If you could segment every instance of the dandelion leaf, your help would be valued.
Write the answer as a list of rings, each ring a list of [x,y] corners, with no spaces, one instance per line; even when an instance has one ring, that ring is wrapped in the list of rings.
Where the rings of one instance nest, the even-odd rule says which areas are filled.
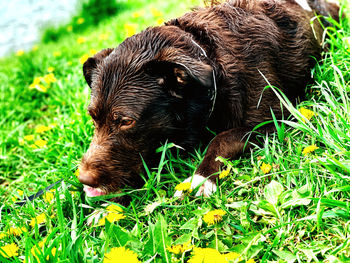
[[[216,240],[215,239],[211,241],[208,247],[210,248],[217,249],[219,251],[227,251],[229,249],[220,239]]]
[[[296,261],[297,259],[297,258],[294,254],[290,252],[285,250],[281,251],[277,250],[272,250],[278,257],[280,259],[288,263],[292,263]]]
[[[265,187],[264,192],[265,197],[268,202],[273,205],[277,205],[278,201],[278,197],[282,194],[283,190],[284,190],[282,185],[278,182],[274,180],[273,180]]]
[[[160,216],[155,224],[153,224],[149,222],[149,239],[145,245],[144,250],[145,254],[153,256],[156,254],[160,255],[162,259],[162,260],[158,262],[170,262],[171,258],[169,253],[166,248],[171,245],[171,238],[168,236],[167,231],[167,224],[164,218],[165,217]],[[156,261],[159,259],[157,255]]]
[[[198,218],[192,218],[179,228],[181,229],[185,229],[192,230],[192,231],[196,228],[198,227]]]
[[[191,240],[192,235],[190,234],[183,234],[185,235],[181,235],[179,238],[178,237],[174,243],[174,245],[184,244],[185,243],[189,241],[190,240]]]

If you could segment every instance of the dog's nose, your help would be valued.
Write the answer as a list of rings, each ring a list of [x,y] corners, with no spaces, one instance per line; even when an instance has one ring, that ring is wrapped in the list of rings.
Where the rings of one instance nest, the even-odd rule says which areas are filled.
[[[86,172],[80,171],[79,176],[78,178],[81,183],[88,186],[94,187],[98,187],[99,185],[97,178],[88,172]]]

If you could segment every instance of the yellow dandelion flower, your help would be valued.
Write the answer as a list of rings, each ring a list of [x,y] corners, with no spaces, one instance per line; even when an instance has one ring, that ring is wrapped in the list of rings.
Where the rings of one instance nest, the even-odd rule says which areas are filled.
[[[41,84],[38,84],[34,86],[35,89],[41,92],[45,92],[43,93],[47,92],[47,87]]]
[[[40,262],[39,255],[40,255],[42,254],[41,249],[40,250],[37,246],[33,246],[31,249],[31,254],[36,258],[37,262]]]
[[[57,80],[54,75],[53,73],[48,73],[50,74],[46,74],[43,78],[43,79],[47,84],[54,83],[57,81]]]
[[[182,245],[174,245],[170,247],[167,247],[167,250],[172,253],[175,254],[181,254],[185,251],[182,251]]]
[[[124,28],[126,32],[126,37],[130,37],[135,34],[137,29],[137,25],[136,24],[126,23],[125,25],[124,23]]]
[[[59,51],[54,51],[53,54],[54,57],[58,57],[62,55],[63,54]]]
[[[181,183],[176,186],[175,189],[175,190],[180,191],[191,193],[192,191],[191,186],[191,182],[184,182],[186,183]]]
[[[43,85],[40,84],[35,87],[38,91],[46,93],[44,92],[47,92],[47,87],[46,87]]]
[[[16,256],[18,256],[18,252],[19,248],[15,243],[11,243],[1,247],[0,253],[3,257],[8,258]]]
[[[73,27],[74,26],[70,25],[69,26],[68,25],[66,29],[67,31],[68,32],[72,32],[73,31]]]
[[[221,209],[217,209],[217,210],[210,211],[206,213],[203,217],[203,220],[208,226],[213,225],[221,221],[222,221],[222,217],[227,213],[225,211]]]
[[[78,177],[79,177],[80,172],[79,167],[74,173],[75,176]]]
[[[79,60],[81,64],[84,64],[90,56],[88,54],[84,54]]]
[[[12,202],[15,202],[19,197],[23,196],[24,192],[21,190],[17,190],[17,192],[16,196],[12,197],[11,201],[12,199]]]
[[[41,255],[43,254],[42,249],[46,240],[45,240],[38,242],[38,245],[36,245],[31,248],[31,254],[35,257],[38,262],[40,262],[39,255]],[[56,253],[57,250],[56,247],[53,247],[51,250],[51,254],[54,257]],[[49,260],[50,256],[50,255],[47,255],[46,260]]]
[[[156,20],[156,24],[159,25],[163,25],[165,21],[164,18],[159,18]]]
[[[35,77],[32,83],[29,87],[30,89],[34,89],[36,87],[34,86],[40,84],[41,80],[42,82],[42,77]]]
[[[34,139],[34,135],[26,135],[25,137],[24,135],[24,140],[29,141],[35,140]]]
[[[54,198],[54,192],[53,194],[50,190],[50,192],[46,192],[43,196],[44,201],[47,203],[51,203]]]
[[[30,226],[34,227],[36,225],[42,224],[46,222],[46,215],[43,213],[39,215],[34,218],[31,219]]]
[[[40,125],[39,125],[35,128],[35,133],[43,133],[50,130],[52,129],[48,126]]]
[[[299,112],[308,120],[310,120],[315,114],[314,112],[310,110],[303,107],[299,109]],[[303,120],[304,122],[306,121],[304,120]]]
[[[109,214],[105,217],[109,222],[113,223],[112,222],[120,221],[119,220],[126,218],[125,215],[124,215],[120,213],[116,213],[110,212],[112,213],[107,213]]]
[[[91,49],[90,48],[89,53],[91,56],[95,55],[98,51],[95,49]]]
[[[56,246],[55,248],[54,246],[51,250],[51,254],[54,258],[55,257],[57,250]],[[46,258],[46,260],[49,260],[50,256],[49,254]]]
[[[42,148],[46,146],[47,145],[47,141],[41,139],[34,142],[34,144],[40,148]]]
[[[5,238],[7,235],[4,233],[0,233],[0,240]]]
[[[105,253],[103,263],[125,262],[131,263],[135,263],[142,262],[138,260],[138,255],[134,252],[124,247],[115,247],[111,249],[109,253]]]
[[[106,209],[107,211],[112,212],[119,213],[123,212],[123,210],[120,206],[113,204],[109,205],[106,207]]]
[[[263,162],[261,166],[260,167],[260,168],[264,174],[266,174],[270,172],[272,168],[273,167],[269,164],[267,164]]]
[[[47,91],[47,88],[41,84],[39,83],[44,80],[43,77],[36,77],[35,79],[34,77],[33,83],[29,85],[29,89],[37,89],[38,91],[45,92]]]
[[[16,56],[20,56],[24,55],[24,50],[19,50],[16,52]]]
[[[86,21],[85,20],[84,18],[78,18],[77,20],[77,24],[81,25],[82,24]]]
[[[51,73],[56,69],[53,67],[48,67],[47,70],[50,74]]]
[[[231,170],[231,166],[228,167],[228,168],[222,171],[221,172],[219,175],[219,179],[222,179],[228,176]]]
[[[249,260],[245,262],[247,263],[255,263],[255,260],[253,259],[249,259]]]
[[[109,38],[109,34],[105,33],[103,33],[99,35],[98,38],[100,40],[107,40]]]
[[[86,38],[84,37],[78,37],[77,39],[77,43],[80,44],[82,44],[86,42]]]
[[[47,238],[48,237],[45,238],[41,241],[38,243],[38,246],[41,248],[43,248],[46,242]]]
[[[224,256],[226,260],[231,261],[236,259],[240,257],[240,254],[239,254],[235,252],[229,252],[231,253],[223,254],[223,256]]]
[[[9,235],[18,236],[24,232],[25,232],[28,230],[24,227],[12,227],[10,228],[9,228],[7,232]]]
[[[320,148],[318,147],[314,144],[309,146],[308,146],[303,149],[302,153],[304,156],[310,153],[315,151],[315,150]]]
[[[39,47],[38,45],[35,45],[32,47],[32,51],[36,51],[40,48]]]
[[[167,250],[172,253],[175,254],[180,255],[178,254],[183,254],[185,252],[190,250],[194,248],[194,245],[191,245],[191,240],[188,240],[190,241],[183,243],[185,244],[174,245],[170,247],[167,247]]]
[[[100,226],[105,225],[105,221],[106,219],[111,223],[116,222],[122,219],[126,218],[127,217],[123,214],[121,213],[123,212],[122,208],[116,205],[109,205],[106,209],[108,212],[108,214],[99,220],[97,226]]]
[[[134,12],[132,15],[133,18],[137,18],[141,17],[145,15],[145,10],[139,10],[141,11]]]
[[[35,77],[33,81],[33,84],[38,84],[44,79],[41,77]]]
[[[40,250],[37,246],[33,246],[31,249],[31,254],[35,257],[38,262],[40,262],[40,260],[38,256],[39,255],[41,254]]]
[[[151,7],[150,11],[153,16],[156,17],[163,16],[163,13],[157,9],[153,7]]]

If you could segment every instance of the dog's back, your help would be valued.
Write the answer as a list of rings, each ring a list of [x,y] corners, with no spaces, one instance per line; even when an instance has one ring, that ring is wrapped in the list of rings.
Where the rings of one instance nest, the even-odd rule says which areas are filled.
[[[322,28],[317,18],[310,22],[317,12],[324,13],[331,10],[333,16],[337,16],[336,9],[328,9],[328,5],[322,1],[313,1],[313,7],[323,7],[319,10],[311,11],[311,7],[306,1],[282,0],[232,0],[212,7],[200,9],[168,22],[168,26],[175,26],[186,32],[190,33],[195,39],[207,52],[217,74],[218,98],[219,102],[213,114],[212,123],[212,128],[219,132],[228,128],[243,126],[253,127],[263,121],[271,118],[271,108],[277,117],[281,117],[281,105],[271,90],[265,90],[264,95],[260,97],[263,88],[268,85],[265,79],[272,85],[281,89],[292,102],[303,98],[305,88],[311,77],[310,71],[320,57],[321,52]]]

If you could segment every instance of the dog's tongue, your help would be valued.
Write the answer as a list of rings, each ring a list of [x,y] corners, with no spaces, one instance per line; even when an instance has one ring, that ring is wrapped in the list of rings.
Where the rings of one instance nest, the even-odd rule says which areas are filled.
[[[99,196],[107,194],[101,190],[97,188],[93,188],[85,185],[84,188],[84,190],[87,196],[90,197],[94,197]]]

